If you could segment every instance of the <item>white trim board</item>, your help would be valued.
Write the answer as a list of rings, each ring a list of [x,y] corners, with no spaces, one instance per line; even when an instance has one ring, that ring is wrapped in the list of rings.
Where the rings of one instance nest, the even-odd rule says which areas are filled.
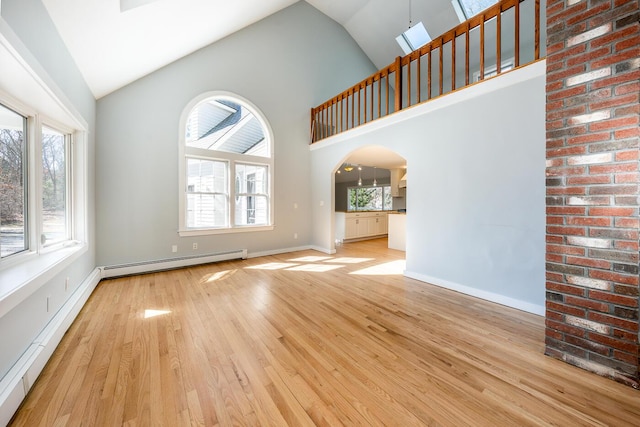
[[[513,298],[492,292],[463,285],[446,280],[414,272],[410,271],[405,271],[403,276],[443,288],[455,291],[512,308],[527,312],[533,314],[543,316],[545,315],[545,307],[525,301]]]

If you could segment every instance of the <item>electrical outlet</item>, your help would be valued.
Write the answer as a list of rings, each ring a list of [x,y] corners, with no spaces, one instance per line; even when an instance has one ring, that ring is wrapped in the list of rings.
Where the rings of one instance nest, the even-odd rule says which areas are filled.
[[[173,253],[176,253],[178,250],[177,245],[172,245],[172,249],[171,249]]]
[[[193,243],[192,248],[193,250],[197,250],[198,248],[198,243],[196,242],[197,243]]]

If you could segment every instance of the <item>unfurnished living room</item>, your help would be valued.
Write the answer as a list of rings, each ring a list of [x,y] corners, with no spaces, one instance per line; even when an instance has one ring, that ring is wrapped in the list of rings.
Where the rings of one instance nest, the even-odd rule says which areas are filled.
[[[640,418],[639,271],[640,8],[637,0],[349,0],[242,0],[0,0],[0,426],[382,425],[503,426],[638,426]]]

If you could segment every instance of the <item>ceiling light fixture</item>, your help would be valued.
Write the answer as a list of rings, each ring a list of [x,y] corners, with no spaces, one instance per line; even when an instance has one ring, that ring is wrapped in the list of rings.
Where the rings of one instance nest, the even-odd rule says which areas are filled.
[[[362,168],[361,166],[358,166],[359,179],[358,180],[358,186],[362,186],[361,172]]]
[[[349,172],[353,170],[353,166],[349,165],[345,165],[347,166],[344,166],[344,170],[347,172]]]

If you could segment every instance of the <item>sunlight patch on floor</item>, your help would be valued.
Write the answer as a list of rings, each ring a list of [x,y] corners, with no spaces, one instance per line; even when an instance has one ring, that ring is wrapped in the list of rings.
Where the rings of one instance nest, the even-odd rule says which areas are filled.
[[[218,281],[225,279],[229,277],[234,274],[237,270],[235,269],[233,270],[227,270],[221,271],[206,275],[201,279],[200,283],[206,283]]]
[[[283,263],[274,262],[270,263],[267,263],[253,266],[245,267],[248,269],[253,269],[272,270],[285,269],[297,266],[299,264],[293,263]]]
[[[144,318],[146,319],[163,315],[171,313],[171,311],[169,310],[164,310],[146,309],[144,313]]]
[[[334,259],[332,258],[334,257],[320,256],[304,256],[306,257],[302,257],[289,260],[289,261],[294,262],[309,262],[307,263],[320,262],[325,261]]]
[[[376,260],[373,258],[367,258],[345,257],[341,257],[339,258],[334,258],[330,260],[324,261],[326,262],[346,264],[354,264],[372,261]]]
[[[296,271],[317,272],[324,272],[334,270],[345,266],[339,265],[313,264],[304,264],[306,265],[301,265],[286,269],[289,271]]]
[[[350,273],[348,274],[361,275],[402,275],[406,267],[406,260],[397,260],[393,261],[376,265],[359,270]]]

